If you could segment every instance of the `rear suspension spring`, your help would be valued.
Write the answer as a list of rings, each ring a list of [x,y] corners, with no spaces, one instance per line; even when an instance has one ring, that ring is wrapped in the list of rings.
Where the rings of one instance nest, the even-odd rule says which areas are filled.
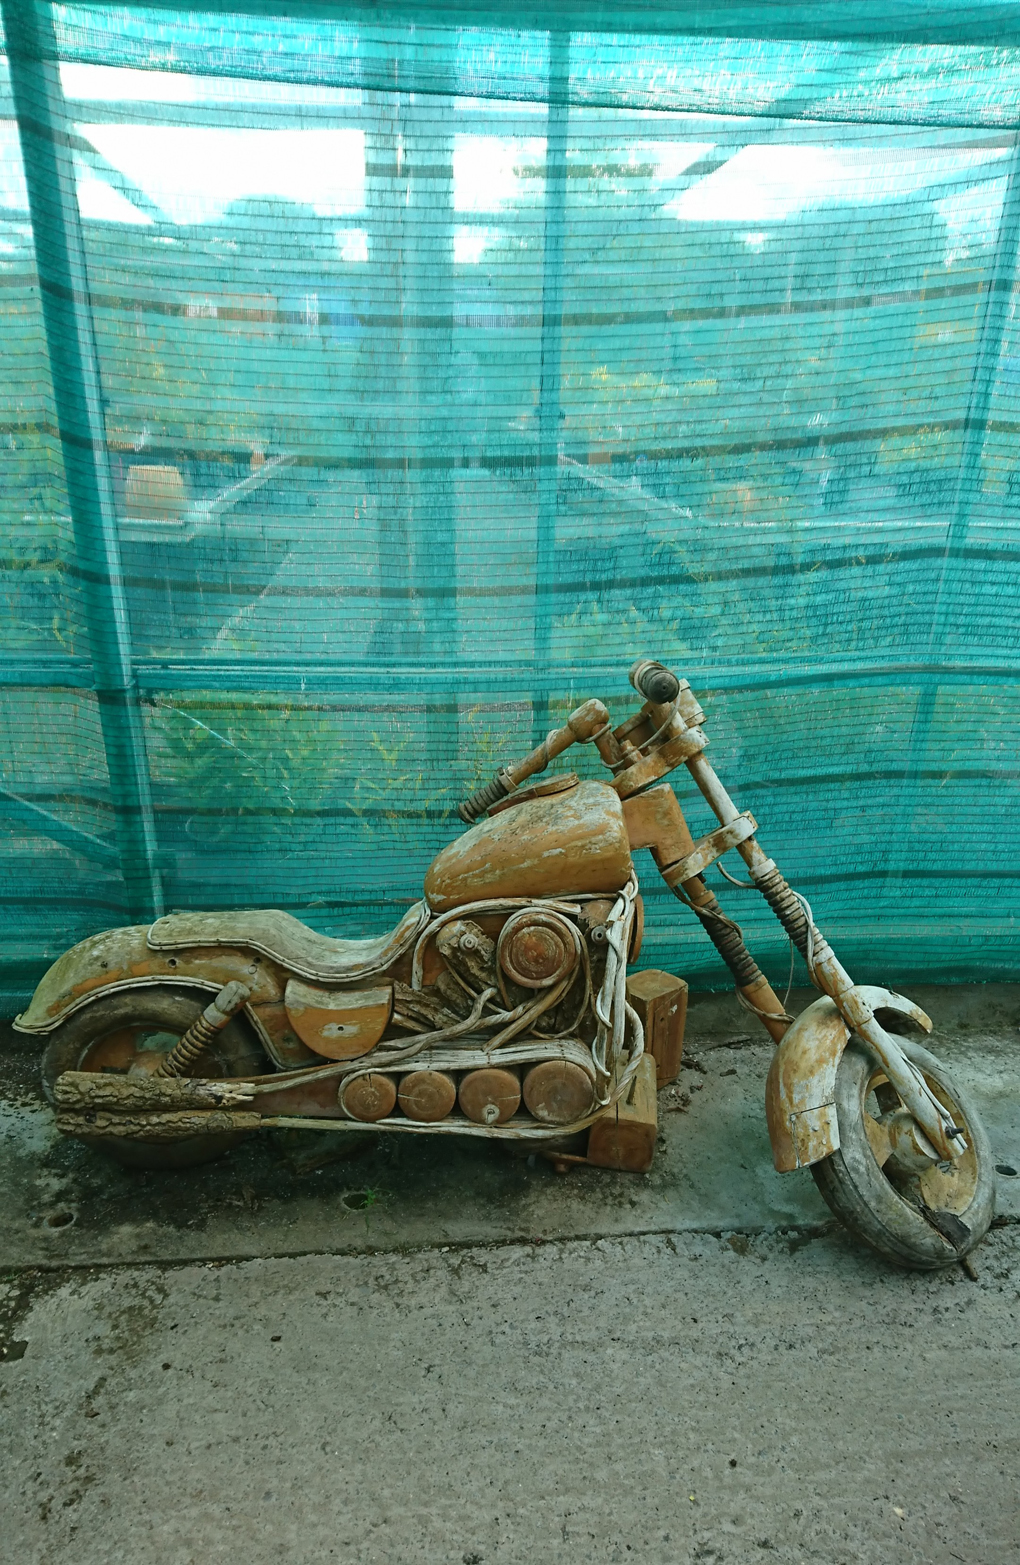
[[[182,1077],[188,1074],[190,1068],[217,1035],[250,998],[250,989],[236,980],[225,985],[162,1060],[155,1073],[159,1077]]]

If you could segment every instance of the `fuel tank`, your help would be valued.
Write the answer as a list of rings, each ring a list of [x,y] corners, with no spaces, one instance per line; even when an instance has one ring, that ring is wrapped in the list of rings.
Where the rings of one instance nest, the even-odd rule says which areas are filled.
[[[435,858],[425,876],[424,891],[430,907],[439,914],[473,901],[511,897],[537,898],[620,891],[633,872],[629,843],[620,799],[610,785],[595,781],[582,781],[565,791],[502,806],[497,813],[468,829]]]

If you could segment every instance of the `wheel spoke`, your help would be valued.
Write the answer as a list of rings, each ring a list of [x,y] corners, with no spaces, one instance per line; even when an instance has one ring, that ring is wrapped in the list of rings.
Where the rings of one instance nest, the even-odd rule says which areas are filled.
[[[887,1128],[880,1122],[865,1111],[863,1115],[863,1123],[866,1135],[873,1154],[880,1168],[884,1167],[891,1155],[892,1148]]]
[[[883,1114],[893,1113],[899,1107],[901,1101],[896,1090],[884,1077],[874,1088],[874,1093]]]

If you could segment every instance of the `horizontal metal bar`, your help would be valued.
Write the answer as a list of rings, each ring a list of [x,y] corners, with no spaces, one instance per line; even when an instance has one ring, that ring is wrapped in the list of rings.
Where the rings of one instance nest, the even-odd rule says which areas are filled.
[[[4,788],[0,788],[0,813],[30,832],[43,835],[91,861],[114,867],[120,863],[116,846],[55,817],[48,811],[24,799]]]
[[[375,129],[379,122],[378,106],[356,102],[354,96],[360,89],[347,89],[353,101],[336,104],[239,97],[222,101],[110,100],[66,98],[69,118],[75,125],[122,124],[251,129]],[[575,143],[596,140],[607,146],[615,134],[649,143],[680,138],[711,139],[715,151],[736,150],[782,125],[784,141],[809,144],[831,142],[832,124],[823,120],[784,120],[780,105],[769,105],[775,113],[748,119],[710,112],[654,111],[645,108],[589,109],[584,105],[571,105]],[[840,140],[872,140],[879,134],[886,145],[892,135],[901,146],[908,138],[920,148],[982,148],[1011,143],[1013,133],[995,128],[914,124],[877,125],[871,120],[839,122]],[[454,133],[521,138],[544,135],[548,105],[541,102],[523,104],[494,99],[481,107],[454,99],[451,127]],[[0,118],[14,118],[13,98],[0,91]]]
[[[250,0],[244,9],[251,15],[317,23],[337,21],[368,28],[379,25],[381,11],[389,25],[504,29],[591,33],[738,38],[751,40],[834,41],[876,44],[973,45],[984,43],[1001,48],[1020,41],[1020,23],[1013,0],[986,0],[981,6],[935,6],[915,0],[898,6],[874,0],[852,7],[809,4],[802,0],[775,0],[771,6],[744,4],[706,6],[693,1],[669,5],[662,0],[634,0],[614,6],[610,15],[586,0],[537,0],[515,7],[509,22],[507,6],[494,0],[464,0],[455,8],[438,0],[390,0],[384,11],[375,0]],[[126,0],[127,9],[181,12],[181,0]],[[236,0],[203,0],[202,13],[230,15],[238,10]]]
[[[105,100],[67,98],[68,115],[73,124],[127,124],[246,129],[377,129],[379,122],[379,107],[354,101],[336,104],[296,100],[290,103],[254,96],[223,101]],[[607,136],[621,131],[646,143],[693,135],[704,140],[707,116],[701,113],[637,111],[620,106],[615,124],[606,108],[592,110],[588,136],[605,143]],[[544,135],[548,105],[537,102],[530,107],[495,99],[489,107],[462,107],[454,100],[450,124],[454,134],[485,134],[517,139]],[[741,145],[747,140],[748,130],[719,115],[711,127],[713,146]],[[816,122],[804,123],[802,140],[815,141],[832,135]],[[13,99],[0,91],[0,118],[14,118]],[[903,126],[904,130],[931,143],[932,130],[928,127]],[[973,136],[973,130],[951,127],[944,134]],[[580,117],[583,137],[585,108],[579,105],[575,111]],[[873,129],[853,124],[848,131]],[[990,128],[989,139],[1003,134]]]
[[[94,684],[94,677],[89,660],[83,657],[60,655],[9,654],[0,661],[0,687],[10,688],[91,690]]]
[[[230,660],[159,660],[135,658],[134,679],[142,692],[205,690],[315,695],[351,695],[416,708],[437,694],[487,695],[528,700],[534,694],[567,695],[584,689],[631,695],[622,662],[588,662],[539,670],[531,663],[463,663],[425,667],[414,663],[279,659],[252,656]],[[968,657],[882,660],[837,656],[825,661],[780,663],[775,658],[699,664],[695,659],[676,666],[698,693],[721,693],[820,686],[851,687],[859,684],[919,688],[934,684],[1014,683],[1020,676],[1020,657],[989,652]],[[86,658],[10,655],[0,665],[0,688],[93,690],[93,676]]]

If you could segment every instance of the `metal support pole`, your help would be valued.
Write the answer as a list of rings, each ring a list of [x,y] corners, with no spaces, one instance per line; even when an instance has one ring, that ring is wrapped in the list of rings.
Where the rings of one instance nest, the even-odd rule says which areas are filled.
[[[570,34],[550,32],[549,41],[548,109],[546,153],[541,332],[541,364],[538,415],[538,461],[534,620],[534,661],[537,675],[547,675],[551,649],[556,577],[556,542],[562,343],[563,290],[569,113]],[[533,698],[533,744],[539,744],[550,726],[548,697],[544,679]]]
[[[453,409],[453,99],[455,82],[451,75],[448,96],[408,92],[411,40],[394,53],[392,91],[365,93],[365,105],[376,111],[366,143],[367,189],[373,267],[380,292],[377,308],[394,322],[383,330],[373,364],[373,401],[383,412],[378,424],[383,442],[404,451],[403,468],[377,472],[371,479],[377,499],[380,612],[370,649],[381,659],[405,659],[429,669],[456,661],[458,625],[456,492],[451,468],[442,459],[459,436]],[[459,715],[454,692],[426,705],[426,748],[431,784],[439,787],[459,753]],[[384,589],[397,589],[389,600]]]
[[[73,163],[50,9],[46,0],[0,0],[27,188],[53,389],[113,807],[120,867],[126,887],[128,916],[142,920],[162,913],[163,901],[143,725],[131,657],[130,629],[106,439],[101,385]]]
[[[999,359],[1011,312],[1010,308],[1020,239],[1020,137],[1016,138],[1011,157],[993,261],[990,270],[964,422],[963,441],[952,516],[947,530],[930,625],[927,652],[928,662],[941,660],[954,609],[954,581],[970,524],[971,506],[978,483]],[[910,857],[909,835],[916,810],[920,776],[934,719],[939,690],[937,678],[932,676],[920,690],[909,737],[902,796],[886,888],[887,896],[896,897]]]
[[[447,97],[413,94],[407,106],[403,152],[406,171],[404,226],[404,297],[409,319],[405,325],[405,395],[417,464],[408,484],[413,585],[423,596],[422,660],[431,667],[456,661],[458,653],[457,566],[457,496],[453,470],[446,460],[463,435],[453,400],[454,239],[453,136],[455,82],[450,78]],[[459,714],[453,691],[439,701],[426,703],[426,745],[431,786],[440,791],[458,760]]]
[[[390,457],[395,446],[407,451],[410,441],[406,415],[405,336],[402,323],[405,314],[404,235],[407,181],[403,167],[406,103],[400,53],[393,53],[391,90],[366,92],[363,100],[372,120],[365,139],[367,216],[374,292],[374,312],[390,321],[379,329],[372,347],[370,378],[363,391],[369,428],[363,436],[366,446],[366,483],[374,495],[379,593],[378,619],[369,644],[369,655],[385,663],[421,657],[421,628],[411,594],[410,477],[406,461],[401,470],[384,460],[373,464],[373,456]]]

